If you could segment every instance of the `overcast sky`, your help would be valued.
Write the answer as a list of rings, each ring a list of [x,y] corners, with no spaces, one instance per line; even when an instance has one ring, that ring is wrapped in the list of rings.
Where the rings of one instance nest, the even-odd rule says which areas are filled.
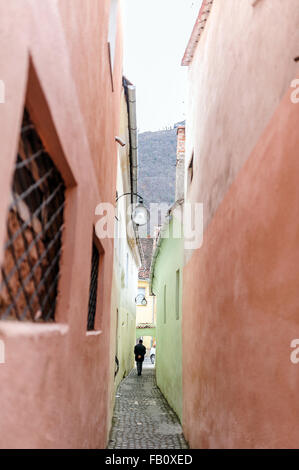
[[[185,119],[185,110],[187,83],[187,68],[180,65],[186,47],[194,25],[202,0],[123,0],[124,54],[124,75],[136,86],[137,96],[137,111],[138,127],[140,131],[160,129]]]

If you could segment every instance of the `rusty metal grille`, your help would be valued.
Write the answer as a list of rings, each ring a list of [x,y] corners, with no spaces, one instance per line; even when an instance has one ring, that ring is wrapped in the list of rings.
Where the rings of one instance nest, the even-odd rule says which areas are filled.
[[[87,331],[94,330],[97,299],[98,278],[99,264],[99,252],[94,242],[93,244],[92,251],[91,275],[90,281],[89,301],[87,327]]]
[[[7,232],[3,264],[1,268],[0,299],[0,319],[11,319],[41,321],[49,321],[54,320],[59,274],[59,266],[61,251],[61,238],[63,227],[63,216],[65,200],[65,187],[62,177],[44,147],[30,118],[29,113],[25,109],[21,130],[18,153],[16,161],[7,220]]]

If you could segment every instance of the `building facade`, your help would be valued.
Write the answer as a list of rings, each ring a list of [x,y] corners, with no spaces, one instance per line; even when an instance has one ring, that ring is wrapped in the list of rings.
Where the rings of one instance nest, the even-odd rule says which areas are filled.
[[[1,402],[0,446],[4,448],[100,448],[106,446],[111,414],[109,394],[114,385],[115,343],[111,343],[111,291],[113,272],[113,238],[98,239],[95,233],[95,207],[102,202],[115,204],[118,145],[114,138],[118,134],[122,83],[122,43],[118,8],[110,8],[110,2],[52,0],[20,2],[16,0],[7,2],[0,0],[1,49],[0,53],[1,79],[5,85],[5,103],[0,104],[1,153],[0,170],[1,189],[0,218],[1,307],[0,338],[5,347],[5,363],[0,365]]]
[[[185,126],[178,126],[177,131],[176,187],[176,201],[169,211],[165,222],[158,234],[153,255],[150,277],[151,294],[156,297],[157,309],[157,319],[156,336],[157,340],[156,355],[156,376],[157,384],[171,406],[182,422],[182,406],[183,402],[182,393],[182,294],[184,258],[183,210],[184,196]]]
[[[142,339],[147,350],[147,354],[149,354],[151,347],[156,344],[155,330],[156,324],[156,304],[155,297],[152,296],[150,290],[150,271],[153,249],[153,244],[154,240],[151,238],[141,238],[142,260],[142,265],[138,274],[138,286],[136,300],[136,340]]]
[[[192,448],[263,448],[298,447],[299,437],[297,422],[299,407],[296,392],[298,385],[298,371],[290,359],[292,339],[298,336],[298,267],[299,256],[297,211],[299,203],[298,184],[299,173],[298,142],[299,106],[294,99],[294,81],[298,76],[299,11],[297,0],[285,0],[283,18],[280,0],[241,1],[236,0],[219,1],[204,0],[183,61],[189,68],[189,107],[186,132],[185,194],[186,202],[204,202],[204,223],[203,246],[186,255],[183,279],[183,422],[186,437]]]
[[[131,370],[134,366],[134,357],[133,350],[135,343],[136,315],[136,306],[135,301],[138,278],[138,272],[141,265],[139,234],[137,228],[132,225],[131,216],[131,194],[136,191],[137,180],[132,181],[132,168],[134,163],[132,159],[130,132],[136,128],[136,111],[130,113],[130,108],[135,101],[135,88],[124,77],[121,104],[120,127],[119,133],[120,143],[118,151],[117,188],[117,202],[114,245],[114,273],[111,300],[112,304],[111,317],[115,319],[115,326],[111,328],[112,336],[115,332],[115,369],[114,392],[111,396],[112,407],[116,390],[120,382]],[[113,342],[113,336],[110,341]]]
[[[173,235],[182,229],[181,219],[176,219],[171,210],[169,216],[160,232],[153,260],[151,288],[153,296],[156,296],[157,308],[156,347],[156,376],[157,384],[170,405],[177,414],[180,420],[182,420],[182,332],[181,328],[182,318],[182,310],[181,306],[182,296],[182,279],[184,255],[184,242],[183,237],[177,237]],[[182,211],[182,207],[175,206],[176,209]],[[163,238],[167,234],[167,237]]]

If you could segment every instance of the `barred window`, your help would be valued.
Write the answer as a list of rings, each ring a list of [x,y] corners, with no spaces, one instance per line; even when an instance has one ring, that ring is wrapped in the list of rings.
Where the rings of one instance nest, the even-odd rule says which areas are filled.
[[[89,302],[88,310],[87,329],[89,331],[94,330],[95,326],[95,320],[97,300],[98,281],[99,263],[99,257],[100,257],[98,249],[93,241],[92,252],[91,275],[90,279]]]
[[[0,319],[11,319],[41,321],[53,321],[55,312],[61,250],[61,238],[63,227],[63,216],[65,200],[65,187],[63,179],[43,145],[26,109],[25,108],[22,125],[18,153],[16,161],[7,220],[7,231],[0,277]]]

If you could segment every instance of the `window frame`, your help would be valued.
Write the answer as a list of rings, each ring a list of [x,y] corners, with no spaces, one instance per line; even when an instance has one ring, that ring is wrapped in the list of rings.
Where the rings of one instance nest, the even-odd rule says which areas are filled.
[[[180,318],[180,280],[181,276],[180,272],[180,268],[179,267],[176,271],[176,283],[175,300],[175,304],[176,320],[179,320]]]
[[[91,246],[95,246],[97,250],[99,255],[98,270],[97,283],[97,287],[96,306],[94,318],[94,329],[88,329],[86,326],[86,332],[88,336],[96,332],[100,333],[102,331],[103,313],[104,287],[104,271],[105,253],[102,245],[97,237],[95,232],[95,228],[93,226],[93,234]],[[90,261],[91,259],[89,272],[91,276],[92,262],[92,251],[91,249]],[[87,307],[89,308],[90,294],[90,282],[89,280],[88,299],[88,303]],[[87,311],[87,323],[88,321],[88,309]]]
[[[163,297],[163,316],[164,324],[168,323],[167,322],[167,286],[168,285],[164,284]]]

